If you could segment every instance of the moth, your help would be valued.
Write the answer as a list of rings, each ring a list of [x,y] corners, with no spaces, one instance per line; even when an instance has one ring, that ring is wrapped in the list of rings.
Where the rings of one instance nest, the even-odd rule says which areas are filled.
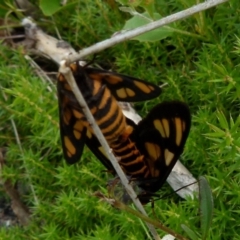
[[[190,129],[191,119],[189,110],[186,104],[177,101],[161,103],[155,106],[145,118],[137,125],[132,121],[124,116],[122,111],[117,101],[125,101],[130,102],[143,101],[155,98],[161,93],[161,89],[157,86],[139,79],[104,70],[80,66],[79,63],[72,63],[70,67],[77,84],[85,99],[91,112],[114,154],[119,159],[119,163],[125,174],[132,179],[136,179],[141,191],[139,198],[144,203],[150,201],[152,194],[160,189],[183,150]],[[60,132],[64,157],[68,163],[72,164],[78,161],[81,157],[85,143],[109,171],[115,174],[115,171],[111,163],[108,159],[103,149],[86,119],[71,89],[61,72],[58,76],[58,84],[57,84],[59,104]]]

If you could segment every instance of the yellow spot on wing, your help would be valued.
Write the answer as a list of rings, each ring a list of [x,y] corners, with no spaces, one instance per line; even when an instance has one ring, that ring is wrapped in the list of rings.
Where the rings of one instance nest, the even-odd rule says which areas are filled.
[[[170,136],[170,132],[169,123],[167,119],[162,119],[162,121],[165,133],[166,133],[166,137],[169,137]]]
[[[78,131],[81,132],[83,129],[83,125],[82,121],[78,120],[79,121],[75,121],[77,122],[75,123],[73,128]]]
[[[105,151],[104,150],[102,146],[98,148],[101,153],[107,158],[108,158]]]
[[[164,138],[166,138],[165,132],[163,128],[162,122],[160,120],[156,119],[156,121],[155,119],[153,123],[155,128],[159,131],[160,135]]]
[[[84,115],[80,112],[74,109],[72,111],[74,116],[78,119],[82,118],[83,116]]]
[[[87,75],[90,76],[88,77],[94,80],[95,81],[101,82],[102,80],[102,76],[98,73],[94,73]]]
[[[145,93],[150,93],[151,91],[152,90],[148,87],[149,86],[139,81],[133,81],[133,82],[139,89]]]
[[[160,174],[160,169],[156,168],[156,161],[158,161],[162,153],[161,152],[161,148],[156,144],[148,142],[145,142],[145,147],[148,153],[148,157],[146,157],[146,159],[148,162],[149,169],[150,171],[151,177],[158,177]]]
[[[127,96],[127,92],[126,94],[125,88],[122,88],[116,91],[118,97],[119,97],[123,99],[125,99]]]
[[[165,163],[168,167],[171,163],[174,157],[174,153],[171,152],[167,149],[165,149],[164,153]]]
[[[92,134],[90,130],[88,129],[86,134],[89,139],[91,139],[92,138]]]
[[[135,96],[135,92],[128,88],[126,88],[127,95],[130,97],[131,97]]]
[[[81,133],[83,129],[83,127],[84,127],[82,122],[79,120],[77,122],[76,120],[76,124],[75,122],[73,129],[74,128],[73,132],[76,139],[80,139],[81,137]]]
[[[115,75],[112,75],[110,74],[105,76],[106,81],[110,83],[111,84],[116,84],[123,81],[123,79],[122,78]]]
[[[149,156],[151,159],[151,160],[155,161],[160,157],[161,151],[160,147],[156,144],[148,142],[145,142],[144,144]]]
[[[182,138],[182,122],[180,118],[175,118],[176,135],[176,145],[179,146],[181,142]]]
[[[82,133],[76,130],[73,131],[75,138],[79,140],[80,139],[82,134],[80,134]]]
[[[69,122],[72,116],[72,113],[71,112],[67,107],[64,112],[63,118],[64,124],[69,125]]]
[[[155,88],[153,86],[149,85],[148,86],[151,91],[154,91]]]
[[[73,155],[76,153],[76,149],[69,138],[70,137],[64,136],[64,145],[70,154]]]

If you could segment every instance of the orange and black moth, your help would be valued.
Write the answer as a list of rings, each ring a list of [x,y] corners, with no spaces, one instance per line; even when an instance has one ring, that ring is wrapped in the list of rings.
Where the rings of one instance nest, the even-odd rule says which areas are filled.
[[[110,147],[117,158],[121,167],[127,176],[133,179],[137,179],[139,183],[139,187],[144,191],[150,193],[146,197],[142,192],[139,197],[142,202],[148,202],[152,193],[160,189],[183,150],[190,129],[191,119],[188,107],[184,103],[176,101],[161,103],[155,106],[145,118],[140,123],[136,125],[129,119],[125,117],[117,101],[135,102],[148,100],[157,97],[161,91],[159,87],[155,85],[139,79],[104,70],[81,66],[77,63],[72,63],[70,67],[78,87],[86,101],[88,106]],[[78,161],[82,154],[83,149],[85,142],[88,147],[104,165],[109,170],[113,173],[115,173],[111,163],[106,156],[104,151],[84,115],[68,83],[62,74],[58,74],[58,92],[60,124],[60,131],[64,157],[68,163],[72,164]]]

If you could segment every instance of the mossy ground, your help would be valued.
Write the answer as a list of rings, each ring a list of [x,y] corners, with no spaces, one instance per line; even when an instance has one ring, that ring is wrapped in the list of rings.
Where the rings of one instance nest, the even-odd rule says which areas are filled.
[[[170,26],[178,30],[172,36],[157,42],[147,42],[129,41],[106,50],[97,55],[95,62],[105,68],[160,84],[168,83],[159,98],[136,105],[138,111],[143,117],[156,103],[166,100],[182,100],[190,106],[192,117],[192,126],[182,159],[187,168],[197,177],[203,174],[208,179],[213,192],[215,207],[212,226],[208,239],[240,239],[239,223],[240,201],[239,183],[240,179],[240,131],[239,127],[240,93],[240,44],[238,38],[240,34],[240,6],[238,0],[232,1],[174,23]],[[112,208],[92,195],[95,190],[106,191],[106,183],[109,176],[102,165],[86,147],[80,163],[69,167],[64,161],[62,156],[58,122],[58,105],[55,97],[56,89],[51,86],[52,92],[48,91],[49,83],[40,81],[19,50],[12,50],[0,44],[0,77],[1,81],[0,108],[0,121],[1,125],[0,146],[8,146],[7,163],[3,171],[3,177],[27,186],[32,185],[34,192],[27,188],[24,200],[32,211],[32,220],[29,226],[21,228],[0,229],[0,239],[41,239],[45,240],[76,239],[109,239],[113,240],[128,239],[147,239],[147,229],[138,218]],[[57,27],[62,38],[71,43],[74,48],[78,50],[110,37],[115,32],[121,30],[126,20],[130,18],[129,14],[120,12],[116,5],[111,6],[109,1],[97,1],[78,1],[53,16],[54,25],[46,24],[41,27],[51,35],[56,35],[54,27]],[[160,221],[178,232],[183,233],[179,224],[183,223],[198,231],[199,225],[198,199],[182,201],[177,195],[155,202],[155,212]],[[196,3],[196,1],[156,1],[156,9],[163,17],[184,9]],[[16,138],[11,120],[15,122],[21,145],[16,142]],[[161,194],[171,191],[168,186],[164,186]],[[147,212],[151,215],[151,206],[146,206]]]

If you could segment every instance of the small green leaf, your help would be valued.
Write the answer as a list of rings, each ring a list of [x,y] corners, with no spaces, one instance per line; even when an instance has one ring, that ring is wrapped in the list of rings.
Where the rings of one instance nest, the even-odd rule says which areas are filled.
[[[236,119],[235,124],[233,119],[232,116],[230,116],[230,126],[231,132],[236,133],[238,131],[240,123],[240,118],[238,115],[237,121]]]
[[[146,41],[150,41],[155,42],[153,41],[158,41],[172,35],[173,30],[167,27],[162,27],[143,34],[132,39],[135,39],[133,40]],[[147,24],[153,21],[148,13],[144,12],[146,13],[136,15],[126,22],[126,23],[123,29],[126,30],[133,29]],[[157,13],[154,13],[154,19],[156,20],[161,19],[161,15]]]
[[[46,0],[41,0],[40,3],[40,7],[44,15],[49,16],[53,15],[56,12],[61,8],[60,1],[58,0],[50,0],[52,1]]]
[[[212,124],[208,123],[208,124],[213,131],[215,131],[215,132],[220,134],[219,137],[220,135],[225,136],[226,132],[225,134],[225,131],[218,127]]]
[[[220,126],[224,129],[228,129],[229,125],[228,127],[228,122],[225,116],[222,111],[217,111],[217,117],[220,123]]]
[[[234,128],[235,124],[233,119],[231,115],[230,116],[230,127],[231,129]]]
[[[182,229],[183,229],[190,238],[190,239],[194,240],[198,240],[199,239],[197,235],[194,231],[184,224],[181,224]]]
[[[220,132],[216,132],[212,133],[208,133],[204,134],[206,136],[212,138],[210,137],[215,138],[221,138],[225,137],[225,132],[224,134]]]
[[[210,228],[212,220],[213,212],[213,199],[211,190],[209,185],[205,177],[201,176],[199,178],[199,190],[200,210],[201,225],[202,235],[202,239],[206,239],[206,237]]]
[[[134,8],[128,7],[119,7],[119,8],[122,12],[126,12],[134,16],[135,15],[137,14],[136,10]]]

